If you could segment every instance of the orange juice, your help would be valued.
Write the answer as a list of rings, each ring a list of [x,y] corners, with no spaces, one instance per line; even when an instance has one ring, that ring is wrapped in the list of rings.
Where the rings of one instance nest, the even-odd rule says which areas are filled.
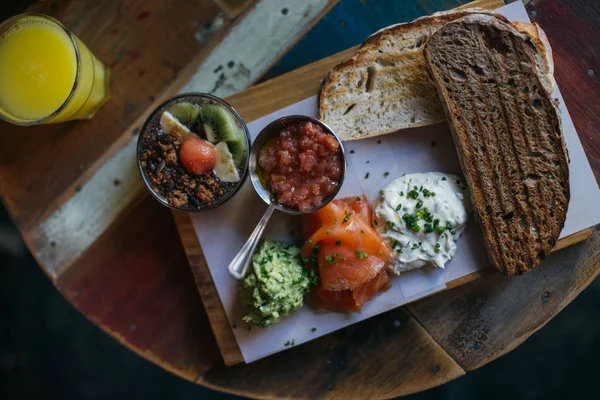
[[[44,15],[24,14],[9,19],[0,26],[0,117],[10,122],[24,125],[57,122],[73,119],[90,118],[95,112],[108,98],[108,70],[94,56],[81,41],[55,20]]]

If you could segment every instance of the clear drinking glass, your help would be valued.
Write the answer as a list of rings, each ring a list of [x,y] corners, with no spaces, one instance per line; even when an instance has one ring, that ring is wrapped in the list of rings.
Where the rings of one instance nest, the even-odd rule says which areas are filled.
[[[14,124],[23,125],[34,125],[61,122],[76,119],[89,119],[109,98],[109,85],[110,71],[90,51],[85,44],[58,21],[48,16],[37,14],[22,14],[13,17],[0,24],[0,118]]]

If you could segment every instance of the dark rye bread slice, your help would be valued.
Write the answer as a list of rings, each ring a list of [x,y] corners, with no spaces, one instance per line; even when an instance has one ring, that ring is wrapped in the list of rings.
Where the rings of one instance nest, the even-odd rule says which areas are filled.
[[[553,248],[564,225],[570,196],[569,181],[569,162],[558,109],[542,82],[542,73],[536,66],[534,45],[529,37],[520,33],[509,25],[495,18],[483,15],[471,15],[447,24],[430,38],[425,49],[426,62],[437,89],[450,125],[463,171],[467,180],[476,215],[482,231],[487,252],[494,266],[502,272],[511,275],[520,274],[536,267]]]

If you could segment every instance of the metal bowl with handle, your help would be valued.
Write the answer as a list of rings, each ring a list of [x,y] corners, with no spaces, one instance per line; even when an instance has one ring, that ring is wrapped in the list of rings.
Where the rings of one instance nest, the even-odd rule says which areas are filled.
[[[229,265],[229,272],[234,278],[239,280],[244,279],[247,274],[255,250],[272,215],[275,210],[291,215],[302,215],[314,212],[328,204],[338,193],[343,183],[346,170],[346,156],[342,142],[332,129],[322,122],[314,118],[300,115],[293,115],[280,118],[272,122],[262,129],[252,145],[249,158],[249,173],[252,184],[255,190],[268,207],[260,221],[247,241]],[[337,186],[333,192],[322,200],[318,206],[306,211],[302,211],[282,205],[274,200],[272,194],[263,185],[259,178],[259,171],[258,158],[261,149],[269,140],[277,136],[285,126],[304,121],[309,121],[319,125],[336,139],[340,145],[340,154],[342,162],[340,179]]]

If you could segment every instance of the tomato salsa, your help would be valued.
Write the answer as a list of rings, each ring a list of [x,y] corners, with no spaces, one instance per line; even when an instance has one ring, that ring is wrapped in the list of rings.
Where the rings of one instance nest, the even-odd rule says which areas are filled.
[[[343,162],[340,144],[335,136],[326,131],[322,126],[311,121],[300,121],[286,125],[282,128],[278,135],[265,144],[259,152],[258,162],[263,180],[267,189],[279,204],[302,211],[309,211],[318,207],[324,198],[336,191],[340,183],[343,171]]]

